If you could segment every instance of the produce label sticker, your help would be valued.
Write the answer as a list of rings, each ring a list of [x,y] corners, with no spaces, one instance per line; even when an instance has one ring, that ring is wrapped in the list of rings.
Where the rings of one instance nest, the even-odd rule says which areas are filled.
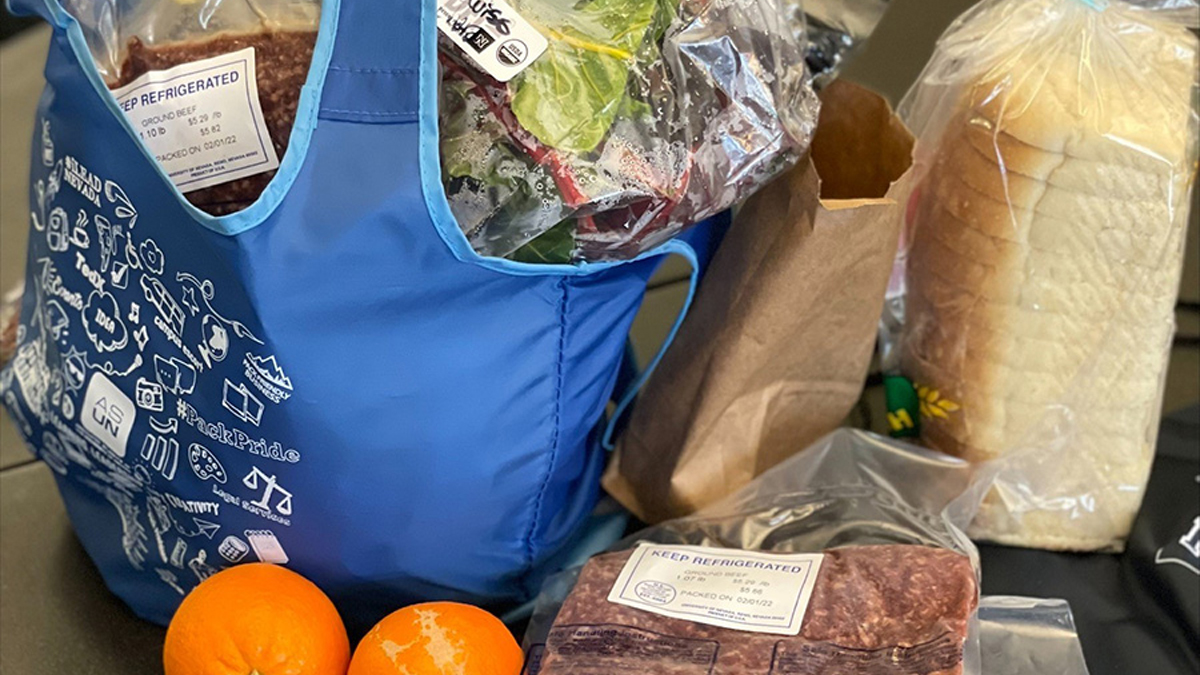
[[[823,554],[777,554],[716,548],[643,544],[634,553],[621,572],[608,598],[610,602],[669,617],[741,631],[794,636],[799,634],[823,558]]]
[[[485,72],[500,82],[508,82],[541,56],[548,47],[548,39],[503,0],[438,0],[437,27]]]
[[[188,192],[277,169],[279,162],[265,122],[258,95],[254,48],[246,49],[158,71],[151,71],[112,92],[145,145],[180,191]]]

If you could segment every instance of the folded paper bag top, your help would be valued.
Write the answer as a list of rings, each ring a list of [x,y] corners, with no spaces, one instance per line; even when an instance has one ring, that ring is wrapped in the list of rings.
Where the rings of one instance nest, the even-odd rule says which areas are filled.
[[[880,95],[839,80],[823,90],[820,121],[809,158],[747,202],[719,250],[680,333],[643,391],[603,481],[610,493],[645,522],[656,522],[688,514],[727,495],[838,426],[859,398],[870,363],[884,295],[898,240],[914,139]]]

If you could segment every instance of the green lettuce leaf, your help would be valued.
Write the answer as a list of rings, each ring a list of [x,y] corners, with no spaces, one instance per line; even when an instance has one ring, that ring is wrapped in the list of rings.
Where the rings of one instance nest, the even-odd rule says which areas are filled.
[[[563,17],[565,25],[540,27],[549,39],[548,51],[510,84],[513,93],[512,108],[520,124],[544,144],[557,149],[578,153],[591,152],[602,142],[621,107],[631,66],[655,19],[662,16],[658,0],[591,0],[577,5],[573,11]]]
[[[540,235],[512,253],[509,258],[515,261],[520,262],[539,264],[565,264],[573,261],[576,246],[575,241],[575,222],[572,218],[563,221]]]

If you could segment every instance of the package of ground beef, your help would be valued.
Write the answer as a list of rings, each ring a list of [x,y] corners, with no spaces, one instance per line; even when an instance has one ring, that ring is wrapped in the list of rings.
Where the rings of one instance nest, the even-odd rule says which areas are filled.
[[[154,0],[69,0],[63,4],[78,19],[98,70],[148,150],[190,203],[212,215],[226,215],[246,208],[262,194],[286,152],[301,93],[311,64],[320,16],[321,0],[212,0],[202,3]]]
[[[551,580],[542,592],[527,638],[527,675],[596,675],[627,672],[685,675],[980,675],[978,554],[963,532],[989,480],[964,462],[859,431],[839,430],[763,476],[735,496],[695,515],[643,530],[580,568]]]

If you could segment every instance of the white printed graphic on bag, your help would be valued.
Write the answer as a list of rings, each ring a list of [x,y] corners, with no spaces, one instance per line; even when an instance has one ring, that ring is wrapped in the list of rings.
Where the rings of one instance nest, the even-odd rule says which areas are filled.
[[[4,394],[5,403],[17,427],[25,438],[32,437],[33,433],[32,427],[24,415],[15,394],[12,390],[7,390]]]
[[[69,317],[60,303],[56,300],[50,300],[45,303],[43,315],[42,319],[45,323],[45,327],[55,341],[61,340],[68,336],[68,330],[70,323]]]
[[[178,578],[175,573],[167,569],[161,568],[156,568],[156,572],[161,580],[181,596],[187,595],[183,588],[179,585]]]
[[[65,387],[71,391],[77,391],[82,388],[86,377],[86,364],[83,353],[71,346],[62,358],[62,376]]]
[[[242,322],[226,318],[213,307],[212,302],[215,298],[215,289],[213,283],[207,280],[202,281],[190,273],[181,272],[176,275],[176,280],[184,284],[184,295],[188,302],[189,311],[194,316],[200,312],[200,306],[196,303],[194,290],[199,290],[201,299],[209,314],[215,320],[229,327],[237,337],[250,340],[262,346],[263,341],[258,338]]]
[[[41,449],[42,451],[41,458],[48,466],[61,475],[66,475],[70,466],[75,465],[85,469],[91,469],[93,465],[84,452],[80,440],[66,435],[62,435],[49,430],[43,432]]]
[[[237,563],[246,557],[249,551],[249,545],[234,535],[228,535],[222,542],[218,548],[218,553],[227,561],[231,563]]]
[[[225,484],[225,480],[219,480],[211,487],[212,493],[228,504],[264,519],[290,527],[294,496],[292,492],[281,486],[277,476],[263,471],[257,467],[252,467],[250,471],[242,480],[242,485],[252,491],[254,498],[243,498],[218,486]],[[214,457],[210,457],[219,471],[204,463],[205,459],[204,455],[197,453],[196,458],[200,467],[192,466],[198,476],[205,476],[215,478],[225,476],[224,469]],[[194,446],[193,449],[206,450],[201,446]]]
[[[154,306],[158,313],[153,322],[174,342],[180,342],[185,325],[186,317],[178,303],[159,279],[148,275],[143,275],[140,282],[146,300]]]
[[[59,188],[58,180],[63,180],[85,199],[97,207],[101,207],[100,196],[102,189],[102,180],[90,171],[73,156],[66,156],[65,160],[64,171],[60,174],[57,170],[53,172],[45,194],[46,203],[52,202]]]
[[[230,477],[215,452],[195,441],[199,435],[247,454],[289,464],[300,462],[300,452],[222,422],[208,423],[185,398],[194,396],[213,417],[232,415],[249,430],[262,424],[267,399],[276,405],[291,396],[292,384],[275,357],[235,312],[218,311],[213,281],[169,267],[174,255],[138,228],[139,214],[126,190],[69,155],[58,156],[49,123],[42,124],[44,174],[34,180],[35,203],[30,214],[34,249],[44,256],[35,258],[29,286],[34,306],[27,320],[19,325],[12,367],[0,374],[3,397],[20,432],[38,444],[38,454],[55,473],[76,480],[111,505],[120,521],[120,546],[130,566],[182,593],[220,569],[216,563],[244,561],[253,550],[260,559],[281,563],[289,559],[272,530],[247,530],[248,543],[236,535],[222,536],[221,506],[234,507],[281,526],[290,526],[294,498],[275,472],[256,468]],[[183,473],[194,490],[189,470],[217,499],[198,501],[196,491],[174,494],[166,488]],[[206,373],[221,362],[229,362],[228,378]],[[246,495],[235,495],[218,488],[231,482]]]
[[[96,214],[93,218],[93,222],[96,228],[100,247],[100,266],[98,271],[102,274],[108,272],[117,252],[123,248],[124,228],[120,223],[112,223],[102,215]]]
[[[218,572],[218,569],[207,563],[207,552],[202,549],[197,552],[196,557],[188,562],[188,566],[196,576],[198,583],[202,582]]]
[[[285,447],[277,441],[268,442],[265,438],[251,436],[243,430],[236,427],[226,426],[224,422],[210,422],[202,417],[192,405],[181,399],[176,404],[176,413],[182,423],[193,427],[206,437],[243,452],[280,462],[295,464],[301,460],[301,453],[294,448]]]
[[[142,141],[180,191],[188,192],[273,170],[280,164],[262,113],[257,87],[254,48],[246,49],[157,71],[151,71],[112,92]]]
[[[41,130],[41,153],[43,165],[49,167],[53,165],[55,160],[54,147],[54,143],[51,134],[51,128],[49,120],[43,120]]]
[[[102,373],[94,373],[86,391],[82,408],[81,423],[83,427],[118,457],[124,457],[130,434],[136,418],[136,409],[132,401]]]
[[[85,211],[79,210],[71,235],[71,244],[80,249],[84,250],[89,248],[91,240],[87,230],[89,222],[89,217]]]
[[[230,343],[228,332],[224,326],[212,315],[206,315],[202,321],[202,329],[203,340],[199,347],[199,351],[207,366],[211,368],[213,363],[223,361],[228,352]]]
[[[178,395],[190,394],[194,390],[196,382],[196,370],[189,364],[174,357],[164,358],[156,354],[154,358],[154,364],[155,374],[158,384],[171,393]]]
[[[112,294],[102,291],[93,291],[88,297],[82,312],[82,322],[87,336],[100,353],[121,351],[127,344],[129,335],[122,319],[116,299]]]
[[[257,356],[248,352],[244,358],[245,374],[248,380],[272,402],[279,403],[289,398],[292,391],[292,383],[289,377],[285,374],[273,355],[265,358]]]
[[[245,384],[235,384],[225,378],[224,383],[222,405],[231,413],[240,420],[256,426],[260,424],[264,409],[263,403],[249,391]]]
[[[243,480],[243,484],[248,488],[255,491],[262,490],[261,498],[249,504],[263,510],[273,509],[284,516],[291,516],[293,508],[292,504],[293,494],[279,485],[276,476],[266,474],[256,467],[252,467],[251,471]]]
[[[189,447],[188,454],[189,463],[194,474],[202,481],[213,480],[219,484],[225,484],[227,480],[227,475],[223,466],[212,451],[204,446],[193,442]]]
[[[58,297],[68,306],[77,311],[82,311],[84,304],[83,295],[65,287],[61,276],[50,258],[40,258],[35,262],[42,267],[38,276],[39,284],[43,294],[48,297]]]
[[[189,532],[190,535],[199,536],[203,536],[211,541],[220,529],[220,524],[201,519],[193,516],[192,520],[197,529],[193,532]]]
[[[48,246],[51,251],[60,252],[66,251],[70,246],[70,227],[67,212],[60,207],[56,207],[51,211],[46,227],[46,234]]]
[[[140,454],[141,459],[145,461],[166,480],[173,480],[177,469],[179,456],[179,445],[176,439],[155,433],[150,433],[145,436]]]
[[[282,546],[273,532],[269,530],[246,530],[245,535],[250,545],[261,562],[285,565],[289,559]]]
[[[168,418],[165,422],[151,416],[147,419],[150,426],[153,431],[162,435],[172,435],[178,432],[179,426],[177,418]]]
[[[138,378],[135,387],[136,399],[138,407],[154,412],[162,412],[164,409],[164,389],[162,385],[156,382],[152,382],[144,378]]]
[[[183,568],[188,548],[187,544],[182,538],[178,538],[172,551],[169,561],[171,565],[181,569]]]
[[[54,471],[61,475],[67,475],[69,464],[66,452],[58,438],[51,432],[47,431],[43,433],[41,449],[41,458],[44,463]]]
[[[19,347],[10,364],[30,411],[41,421],[47,413],[47,401],[51,377],[46,362],[46,351],[44,342],[39,338],[30,341]]]

